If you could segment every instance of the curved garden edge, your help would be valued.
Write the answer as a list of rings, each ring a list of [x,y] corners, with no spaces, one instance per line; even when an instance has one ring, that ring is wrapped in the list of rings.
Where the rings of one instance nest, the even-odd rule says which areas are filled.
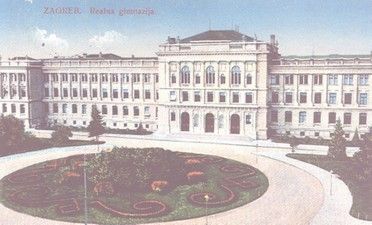
[[[341,224],[350,225],[348,224],[358,225],[371,224],[371,222],[357,219],[350,215],[349,213],[353,203],[352,195],[349,189],[345,183],[340,179],[332,176],[332,185],[331,182],[331,174],[327,171],[314,165],[291,158],[287,157],[286,153],[278,152],[268,152],[264,153],[258,153],[262,156],[277,160],[302,170],[319,180],[321,184],[323,189],[324,201],[318,213],[314,217],[310,223],[314,225],[333,224]]]

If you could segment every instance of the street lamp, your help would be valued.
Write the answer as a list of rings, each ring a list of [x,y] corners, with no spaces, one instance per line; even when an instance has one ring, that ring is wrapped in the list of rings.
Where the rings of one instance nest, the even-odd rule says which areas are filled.
[[[208,201],[210,197],[209,197],[207,193],[204,197],[205,201],[205,213],[206,221],[206,225],[208,225]]]

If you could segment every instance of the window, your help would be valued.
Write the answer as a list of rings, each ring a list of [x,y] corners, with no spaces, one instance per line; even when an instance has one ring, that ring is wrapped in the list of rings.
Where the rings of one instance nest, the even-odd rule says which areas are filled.
[[[308,75],[304,74],[306,75],[303,74],[301,76],[300,74],[299,80],[299,84],[303,84],[304,85],[308,84]]]
[[[123,106],[123,116],[125,116],[129,115],[129,110],[127,106]]]
[[[158,83],[159,81],[159,75],[157,74],[155,74],[155,82]]]
[[[352,93],[345,93],[344,96],[344,104],[351,104],[352,100]]]
[[[87,105],[83,104],[82,107],[82,115],[86,115],[87,113]]]
[[[190,84],[190,71],[188,66],[184,66],[181,70],[181,83],[184,84]]]
[[[133,108],[133,115],[135,116],[139,116],[139,107],[135,106]]]
[[[368,101],[368,94],[366,93],[360,93],[359,98],[359,104],[362,105],[367,105]]]
[[[23,114],[25,113],[25,105],[24,104],[20,104],[20,113]]]
[[[199,115],[197,114],[196,113],[193,117],[193,127],[198,127],[199,125]],[[173,119],[172,121],[174,121]]]
[[[171,113],[170,117],[172,117],[170,119],[172,120],[170,121],[175,121],[176,119],[176,117],[175,112],[171,112]]]
[[[218,126],[219,128],[223,128],[224,126],[224,116],[223,115],[219,115],[218,118]]]
[[[240,68],[238,66],[234,66],[232,69],[231,76],[231,84],[236,85],[240,84],[241,82],[241,75]]]
[[[102,96],[103,98],[107,98],[108,97],[108,93],[107,88],[103,88],[102,91]]]
[[[121,74],[122,76],[122,82],[125,83],[129,83],[129,74]]]
[[[321,112],[314,112],[313,119],[313,123],[321,123]]]
[[[128,89],[123,89],[123,98],[125,99],[129,98],[129,93]]]
[[[323,75],[314,75],[313,78],[313,83],[316,85],[322,85],[323,81]]]
[[[95,74],[90,74],[91,80],[91,81],[95,83],[98,82],[98,75],[94,73]]]
[[[248,85],[252,84],[252,76],[249,74],[247,74],[246,79],[246,84]]]
[[[226,93],[224,92],[220,92],[219,95],[219,102],[224,103],[222,102],[226,102]]]
[[[97,93],[97,89],[95,88],[93,89],[92,90],[92,96],[93,98],[97,98],[98,94]]]
[[[182,94],[182,101],[188,101],[188,92],[187,91],[183,91]]]
[[[112,115],[118,115],[118,107],[116,106],[112,106]]]
[[[145,99],[150,99],[151,98],[151,94],[150,90],[145,90]]]
[[[108,112],[107,107],[106,105],[102,105],[102,114],[105,115],[108,113],[107,110]]]
[[[213,102],[213,92],[207,92],[207,101],[209,102]]]
[[[343,75],[343,84],[346,85],[353,85],[353,75]]]
[[[273,73],[270,77],[270,84],[274,85],[278,85],[279,83],[279,75],[273,75]]]
[[[157,89],[155,95],[156,93],[156,100],[160,99],[159,98],[159,93]]]
[[[144,108],[144,113],[146,116],[150,116],[150,107],[146,106]]]
[[[329,98],[328,103],[331,104],[336,104],[337,97],[336,93],[329,93]]]
[[[314,132],[314,136],[317,137],[319,137],[320,133],[318,132]]]
[[[284,80],[285,84],[288,85],[293,85],[293,79],[294,81],[293,77],[295,76],[291,75],[285,75]]]
[[[252,121],[251,114],[247,114],[246,117],[246,124],[252,124]]]
[[[5,113],[7,112],[7,105],[8,104],[4,103],[2,105],[2,112]]]
[[[300,92],[300,103],[306,103],[307,101],[307,93],[305,92]]]
[[[367,113],[359,113],[359,125],[366,125],[367,123]]]
[[[72,73],[74,74],[71,74],[71,78],[72,82],[77,82],[78,80],[78,75],[76,73]]]
[[[62,113],[67,113],[67,104],[63,104],[62,107]]]
[[[59,92],[58,88],[54,88],[54,94],[53,92],[54,95],[52,96],[57,97],[59,96]]]
[[[351,113],[344,113],[344,119],[343,124],[346,125],[350,125],[351,123]]]
[[[59,104],[55,103],[53,105],[53,113],[58,113],[58,105]]]
[[[271,122],[277,123],[278,121],[278,111],[276,110],[272,110],[271,113]]]
[[[78,93],[77,88],[73,88],[72,91],[73,89],[73,97],[78,97]]]
[[[68,80],[68,74],[64,73],[61,74],[62,78],[62,82],[67,82]]]
[[[102,73],[100,74],[101,78],[101,81],[105,83],[108,82],[108,74],[104,73]]]
[[[302,111],[300,112],[299,113],[299,123],[305,123],[306,121],[306,112]]]
[[[49,74],[44,74],[44,82],[49,82]],[[7,80],[6,79],[6,76],[4,76],[3,81]]]
[[[139,99],[140,98],[140,94],[139,90],[134,90],[134,97],[135,99]]]
[[[136,73],[132,74],[132,79],[134,83],[139,83],[140,81],[140,74]]]
[[[170,91],[170,101],[176,101],[177,99],[176,92],[174,91]]]
[[[197,73],[195,76],[195,84],[200,84],[200,79],[201,81],[200,77],[199,73],[198,75]]]
[[[300,136],[305,136],[305,132],[303,131],[301,131],[300,134]]]
[[[293,99],[292,98],[292,92],[286,92],[285,95],[285,102],[288,103],[292,103]]]
[[[239,93],[237,92],[233,92],[233,103],[239,103]]]
[[[200,92],[199,91],[195,91],[197,92],[194,92],[194,101],[196,102],[200,102],[200,98],[201,100],[200,96]]]
[[[113,89],[113,90],[112,94],[113,98],[117,99],[118,97],[118,89]]]
[[[144,78],[144,82],[146,83],[150,83],[151,79],[151,77],[149,73],[145,73],[144,75],[143,73]]]
[[[26,92],[25,87],[21,87],[20,93],[21,91],[21,97],[26,97]]]
[[[118,76],[118,74],[111,74],[112,80],[115,84],[116,83],[119,81]]]
[[[44,88],[44,95],[45,97],[49,97],[50,96],[49,93],[49,88]]]
[[[206,70],[206,84],[214,84],[215,82],[215,74],[213,66],[208,66]]]
[[[86,88],[83,88],[82,91],[82,97],[85,98],[88,96],[88,92]]]
[[[15,104],[11,104],[11,113],[16,113],[16,105]]]
[[[272,92],[271,95],[271,103],[278,103],[279,101],[279,93],[277,92]]]
[[[287,123],[291,123],[292,121],[292,111],[285,111],[285,122]]]
[[[322,93],[320,92],[315,92],[314,95],[314,103],[316,104],[320,104],[322,100]]]
[[[82,73],[84,74],[81,74],[81,81],[85,83],[86,82],[88,81],[88,78],[86,73]]]
[[[358,76],[359,80],[359,85],[368,85],[368,75],[360,75]]]
[[[53,82],[58,82],[58,74],[54,73],[53,72],[52,77]]]
[[[338,83],[338,75],[328,75],[328,84],[331,85],[337,85]]]
[[[76,114],[78,110],[77,109],[77,105],[76,104],[72,104],[72,113],[75,114]]]
[[[245,103],[252,103],[253,101],[253,94],[251,92],[247,92],[245,96]]]
[[[225,84],[226,82],[226,78],[224,74],[221,74],[220,79],[220,84]]]
[[[63,97],[68,97],[68,89],[67,88],[63,88]]]
[[[334,112],[330,112],[328,116],[328,122],[329,124],[333,124],[336,123],[336,113]]]

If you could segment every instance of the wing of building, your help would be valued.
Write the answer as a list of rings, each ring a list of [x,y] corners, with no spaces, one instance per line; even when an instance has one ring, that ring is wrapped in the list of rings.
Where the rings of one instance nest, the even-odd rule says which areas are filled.
[[[89,124],[91,107],[95,104],[103,115],[105,125],[110,128],[119,129],[136,129],[141,123],[145,129],[162,134],[187,133],[222,136],[237,135],[253,139],[266,139],[272,132],[291,135],[329,138],[332,134],[336,120],[341,119],[348,139],[357,128],[360,134],[367,133],[372,123],[371,96],[372,55],[356,55],[344,56],[340,55],[297,57],[284,57],[279,54],[278,45],[273,34],[269,42],[261,41],[234,30],[211,30],[182,39],[169,37],[165,43],[160,44],[156,57],[133,57],[125,58],[112,54],[86,54],[69,57],[59,57],[35,60],[29,57],[19,57],[0,62],[0,113],[4,115],[12,114],[22,119],[27,127],[46,128],[58,124],[79,127],[85,127]]]

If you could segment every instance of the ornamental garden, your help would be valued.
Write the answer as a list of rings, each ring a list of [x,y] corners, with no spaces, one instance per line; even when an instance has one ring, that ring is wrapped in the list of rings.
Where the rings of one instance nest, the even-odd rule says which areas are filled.
[[[86,164],[83,155],[78,155],[40,163],[17,171],[3,178],[0,182],[2,192],[0,200],[4,205],[17,211],[40,217],[56,220],[76,222],[84,222],[85,218],[84,179],[84,165],[86,165],[87,185],[87,199],[88,219],[89,223],[106,224],[130,224],[169,221],[201,217],[232,209],[251,202],[263,195],[268,187],[268,181],[264,174],[253,167],[236,161],[215,156],[175,152],[158,148],[115,148],[110,152],[86,155]]]

